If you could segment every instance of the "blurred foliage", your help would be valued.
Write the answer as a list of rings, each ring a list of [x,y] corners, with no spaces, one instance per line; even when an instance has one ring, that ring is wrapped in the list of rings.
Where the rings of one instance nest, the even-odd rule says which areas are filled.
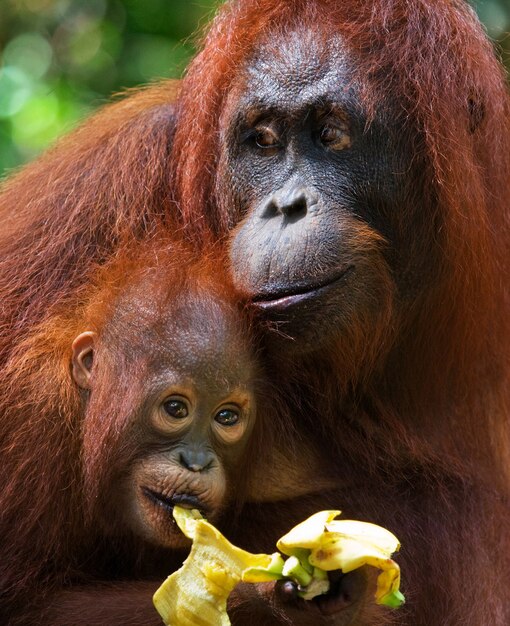
[[[193,33],[210,18],[219,0],[0,0],[0,174],[31,158],[115,92],[162,77],[179,77],[193,52]]]
[[[115,92],[159,78],[180,76],[193,52],[193,33],[210,18],[220,0],[0,0],[0,174],[31,158]],[[510,60],[510,0],[477,0],[474,4],[492,37],[497,41],[504,58]]]

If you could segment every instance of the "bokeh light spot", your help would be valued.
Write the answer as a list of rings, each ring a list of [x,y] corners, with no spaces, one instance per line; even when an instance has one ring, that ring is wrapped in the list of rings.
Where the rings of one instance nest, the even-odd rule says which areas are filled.
[[[3,61],[5,65],[17,67],[30,76],[37,78],[44,76],[48,70],[51,64],[53,56],[53,51],[51,46],[45,37],[37,33],[25,33],[11,40],[7,45],[3,53]]]
[[[16,67],[10,66],[0,67],[0,118],[5,118],[10,117],[19,111],[31,96],[31,84],[29,78],[24,71]]]
[[[58,135],[59,127],[58,120],[59,104],[57,96],[53,93],[45,93],[43,92],[30,99],[12,119],[13,128],[12,133],[15,141],[20,147],[37,150],[52,140]]]

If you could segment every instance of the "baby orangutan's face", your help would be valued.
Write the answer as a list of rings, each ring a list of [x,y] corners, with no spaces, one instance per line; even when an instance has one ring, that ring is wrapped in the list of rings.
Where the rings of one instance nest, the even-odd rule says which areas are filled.
[[[124,370],[118,374],[119,386],[126,389],[119,411],[123,413],[118,420],[126,425],[118,450],[112,453],[115,501],[106,502],[107,514],[119,520],[124,527],[154,544],[174,548],[189,543],[175,523],[172,514],[174,505],[197,509],[210,521],[215,521],[227,503],[233,499],[238,481],[235,475],[250,437],[255,420],[254,363],[245,341],[238,332],[233,333],[225,319],[214,326],[199,324],[193,329],[194,319],[188,320],[189,327],[184,331],[171,324],[157,333],[138,334],[129,346],[129,373]],[[104,407],[99,407],[104,391],[96,389],[97,374],[109,358],[102,358],[103,346],[94,333],[83,333],[74,341],[73,376],[79,385],[88,391],[87,412],[106,414]],[[110,397],[118,390],[111,389]]]

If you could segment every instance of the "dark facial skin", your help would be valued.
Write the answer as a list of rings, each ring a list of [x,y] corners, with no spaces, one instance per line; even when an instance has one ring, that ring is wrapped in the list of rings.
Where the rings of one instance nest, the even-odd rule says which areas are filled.
[[[221,175],[227,178],[226,190],[232,190],[229,200],[244,217],[230,240],[233,277],[269,319],[279,321],[283,333],[300,339],[299,350],[315,346],[362,316],[371,317],[397,297],[404,298],[424,282],[424,271],[417,260],[416,245],[408,236],[419,227],[418,185],[409,175],[412,149],[393,118],[377,116],[367,125],[367,115],[361,106],[358,86],[351,73],[349,57],[339,41],[324,43],[309,31],[298,31],[278,40],[277,49],[267,43],[250,64],[245,78],[234,88],[223,119],[226,150],[221,157]]]
[[[125,417],[124,446],[131,450],[128,466],[118,468],[114,498],[115,516],[136,535],[154,544],[170,548],[186,546],[188,541],[174,523],[172,513],[174,505],[198,509],[213,523],[233,495],[230,485],[247,445],[255,418],[255,402],[253,386],[254,368],[248,346],[221,311],[208,303],[206,307],[187,302],[187,310],[171,310],[167,319],[146,321],[143,310],[138,311],[139,322],[133,315],[134,325],[124,345],[113,346],[119,352],[128,349],[131,379],[127,386],[135,390],[136,398]],[[94,403],[95,373],[101,368],[104,351],[113,349],[94,333],[86,332],[77,337],[73,345],[73,375],[79,386],[90,391],[90,402]],[[112,398],[121,382],[113,377],[110,382]]]

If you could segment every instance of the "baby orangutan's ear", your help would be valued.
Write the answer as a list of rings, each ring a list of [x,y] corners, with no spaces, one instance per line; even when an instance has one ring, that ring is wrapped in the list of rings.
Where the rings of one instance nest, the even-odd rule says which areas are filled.
[[[72,375],[74,380],[78,386],[84,389],[91,389],[91,373],[93,362],[93,358],[94,344],[97,338],[97,333],[90,331],[82,333],[75,338],[72,345]]]

